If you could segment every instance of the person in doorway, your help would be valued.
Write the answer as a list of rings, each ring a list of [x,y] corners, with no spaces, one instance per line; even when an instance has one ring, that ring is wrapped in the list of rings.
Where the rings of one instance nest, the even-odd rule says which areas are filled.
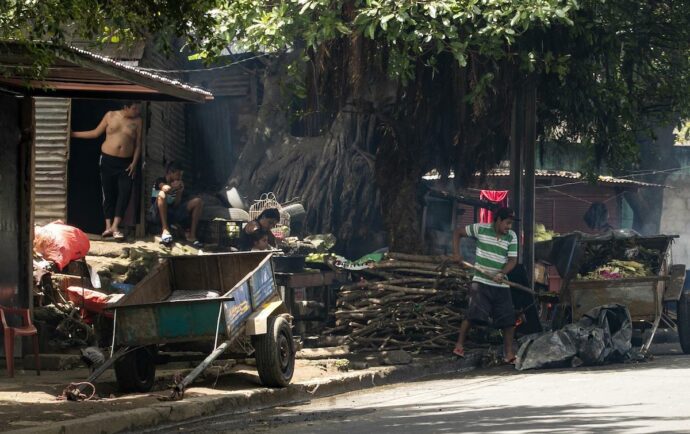
[[[509,286],[503,283],[507,274],[513,270],[517,263],[517,237],[512,228],[514,220],[514,213],[510,208],[502,207],[495,213],[493,223],[475,224],[457,228],[453,236],[454,260],[463,265],[460,247],[461,237],[472,237],[476,239],[476,261],[475,266],[479,269],[475,273],[471,287],[467,317],[461,324],[457,343],[452,353],[460,357],[464,357],[464,344],[470,325],[491,325],[502,330],[504,343],[504,362],[514,364],[515,358],[513,343],[515,324],[515,314]]]
[[[101,146],[100,167],[103,201],[103,210],[105,218],[105,231],[101,234],[103,238],[112,237],[119,241],[125,238],[119,227],[127,208],[132,190],[133,181],[141,154],[142,122],[140,115],[140,103],[132,101],[125,101],[120,110],[107,112],[96,128],[89,131],[75,131],[71,133],[71,137],[79,139],[96,139],[105,133],[105,140]]]
[[[280,214],[278,208],[270,208],[263,210],[256,219],[246,224],[240,233],[239,248],[243,251],[248,251],[252,249],[253,245],[252,235],[256,232],[260,230],[266,231],[268,236],[268,242],[271,247],[276,247],[276,241],[274,236],[271,231],[280,221]]]
[[[165,176],[156,179],[152,188],[152,201],[149,213],[149,221],[153,223],[160,223],[162,228],[161,235],[161,243],[168,245],[174,240],[170,230],[170,224],[178,224],[190,228],[185,238],[196,248],[202,247],[202,243],[197,238],[197,228],[203,208],[203,200],[199,197],[188,197],[185,193],[185,186],[182,179],[183,171],[180,165],[175,162],[167,164]]]
[[[270,249],[269,238],[270,231],[262,230],[264,229],[260,229],[256,231],[251,235],[253,244],[251,250],[252,251],[264,251]]]

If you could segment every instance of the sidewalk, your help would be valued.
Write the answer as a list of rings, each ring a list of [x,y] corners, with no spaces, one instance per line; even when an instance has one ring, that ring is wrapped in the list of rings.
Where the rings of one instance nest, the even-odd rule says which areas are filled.
[[[224,360],[206,371],[203,377],[190,388],[182,401],[172,402],[159,400],[169,395],[167,385],[171,383],[174,374],[191,370],[192,365],[188,363],[161,366],[158,371],[156,384],[152,393],[118,395],[113,370],[106,372],[96,385],[98,395],[104,399],[82,402],[59,401],[55,398],[69,382],[84,381],[88,374],[88,369],[77,369],[66,371],[44,371],[39,378],[33,371],[17,371],[15,378],[0,377],[0,431],[28,433],[112,433],[143,428],[212,414],[221,409],[243,411],[331,395],[388,384],[407,381],[426,376],[472,369],[481,362],[481,353],[475,352],[462,361],[446,356],[427,356],[414,358],[411,364],[390,366],[377,366],[359,370],[340,371],[346,363],[343,359],[309,360],[297,360],[295,375],[291,385],[284,389],[269,389],[261,386],[254,367],[246,365],[229,366]]]

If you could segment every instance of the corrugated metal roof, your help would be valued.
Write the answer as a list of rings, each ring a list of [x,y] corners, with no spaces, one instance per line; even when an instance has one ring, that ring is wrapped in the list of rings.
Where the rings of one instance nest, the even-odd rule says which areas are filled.
[[[573,171],[542,169],[535,169],[535,177],[571,180],[578,183],[584,183],[589,182],[582,173]],[[638,187],[651,187],[664,188],[665,185],[649,183],[628,179],[602,175],[598,177],[598,183],[605,184],[609,184],[624,185]],[[506,168],[497,168],[490,171],[485,175],[489,177],[505,177],[510,176],[510,169]],[[429,180],[437,180],[441,178],[440,174],[437,170],[432,170],[425,175],[422,179]],[[451,171],[449,178],[453,178],[455,174]],[[480,176],[480,173],[475,173],[475,176]]]
[[[67,97],[87,97],[101,96],[105,93],[121,98],[148,100],[162,100],[203,102],[214,98],[209,91],[154,73],[78,48],[66,46],[54,47],[56,59],[46,72],[42,80],[35,80],[28,76],[33,60],[26,46],[17,42],[5,41],[0,44],[0,63],[8,73],[0,77],[0,84],[9,88],[29,93],[34,96],[39,95]]]

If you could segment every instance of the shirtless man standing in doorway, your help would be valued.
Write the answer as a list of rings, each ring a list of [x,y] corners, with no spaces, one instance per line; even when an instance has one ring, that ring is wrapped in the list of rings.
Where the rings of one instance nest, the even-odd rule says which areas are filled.
[[[100,137],[105,131],[106,137],[101,147],[100,167],[103,197],[103,210],[105,218],[105,230],[102,235],[104,238],[112,236],[116,240],[121,240],[125,238],[119,227],[126,210],[129,201],[137,165],[141,154],[142,120],[140,116],[140,106],[138,102],[130,101],[125,101],[121,110],[107,112],[97,127],[89,131],[71,132],[71,138],[94,139]]]

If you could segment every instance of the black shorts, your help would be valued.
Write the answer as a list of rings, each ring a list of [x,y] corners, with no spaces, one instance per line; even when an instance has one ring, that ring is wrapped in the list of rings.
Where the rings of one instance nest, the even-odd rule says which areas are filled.
[[[168,224],[173,224],[180,225],[186,228],[190,223],[190,212],[186,209],[189,201],[185,201],[176,206],[168,205],[167,212],[168,220]],[[148,218],[149,223],[156,224],[161,224],[160,217],[160,211],[155,202],[149,207]]]
[[[471,323],[481,325],[492,325],[493,327],[501,329],[515,325],[515,311],[513,306],[510,288],[493,286],[477,282],[472,282],[469,301],[469,307],[467,313],[467,318]]]

